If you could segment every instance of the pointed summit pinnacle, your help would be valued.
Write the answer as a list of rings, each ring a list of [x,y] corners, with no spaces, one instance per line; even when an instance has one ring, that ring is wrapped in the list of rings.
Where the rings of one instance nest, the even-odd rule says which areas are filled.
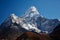
[[[28,10],[29,12],[33,12],[34,13],[39,14],[39,13],[35,6],[31,6]]]
[[[18,19],[18,15],[17,17],[16,15],[12,13],[11,16],[10,14],[11,19],[16,20]]]
[[[25,13],[22,17],[23,18],[35,17],[40,17],[38,16],[43,17],[38,11],[35,6],[31,6]]]
[[[36,15],[39,15],[39,13],[35,6],[31,6],[26,12],[24,16],[25,17],[32,17]]]
[[[35,14],[39,14],[39,13],[35,6],[31,6],[26,12],[25,14],[30,14],[31,13]]]
[[[31,8],[31,11],[36,11],[36,7],[35,6],[31,6],[30,10]]]
[[[16,14],[13,13],[9,16],[14,16]]]

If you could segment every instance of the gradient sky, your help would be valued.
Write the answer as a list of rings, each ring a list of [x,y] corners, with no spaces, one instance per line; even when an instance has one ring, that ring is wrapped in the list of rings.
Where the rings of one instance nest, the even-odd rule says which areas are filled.
[[[47,18],[51,19],[55,19],[54,18],[60,19],[60,0],[0,0],[0,23],[2,23],[12,12],[16,14],[16,15],[20,17],[21,16],[26,12],[26,10],[32,6],[35,6],[38,10],[40,13],[40,15],[42,15]]]

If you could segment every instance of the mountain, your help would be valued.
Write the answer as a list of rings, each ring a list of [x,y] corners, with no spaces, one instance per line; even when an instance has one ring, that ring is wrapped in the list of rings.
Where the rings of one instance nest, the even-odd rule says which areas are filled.
[[[33,25],[43,32],[44,33],[51,33],[56,26],[60,23],[58,19],[48,19],[42,16],[34,6],[31,7],[27,10],[25,14],[22,18],[25,20],[23,20],[26,24],[27,22],[27,26],[29,24],[33,26]],[[39,32],[38,31],[38,33],[39,33]]]
[[[54,39],[55,40],[60,40],[60,23],[53,31],[50,35],[50,37]]]
[[[49,34],[53,32],[53,31],[57,26],[60,22],[58,19],[48,19],[42,16],[34,6],[30,7],[22,17],[19,17],[14,14],[12,14],[5,20],[4,21],[0,26],[0,40],[4,39],[9,40],[14,40],[18,38],[16,37],[20,37],[19,36],[24,34],[25,32],[29,31],[33,33],[38,33],[38,34],[42,33],[45,34]]]
[[[15,40],[18,36],[23,34],[25,31],[26,30],[22,28],[20,24],[20,18],[13,14],[11,14],[0,26],[0,40],[4,39],[7,40]]]

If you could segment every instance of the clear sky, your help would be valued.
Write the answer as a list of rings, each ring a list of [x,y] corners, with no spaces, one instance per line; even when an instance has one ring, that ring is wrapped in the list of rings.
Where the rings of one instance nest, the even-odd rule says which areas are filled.
[[[50,18],[54,19],[55,18],[60,19],[60,0],[0,0],[0,23],[4,21],[12,12],[16,14],[16,15],[20,17],[21,16],[24,14],[29,7],[34,6],[37,8],[41,15],[42,15],[47,18],[52,19]]]

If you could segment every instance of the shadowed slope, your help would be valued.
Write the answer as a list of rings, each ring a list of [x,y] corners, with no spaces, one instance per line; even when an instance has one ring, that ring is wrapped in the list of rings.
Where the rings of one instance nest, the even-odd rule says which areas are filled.
[[[59,24],[50,35],[54,40],[60,40],[60,24]]]

